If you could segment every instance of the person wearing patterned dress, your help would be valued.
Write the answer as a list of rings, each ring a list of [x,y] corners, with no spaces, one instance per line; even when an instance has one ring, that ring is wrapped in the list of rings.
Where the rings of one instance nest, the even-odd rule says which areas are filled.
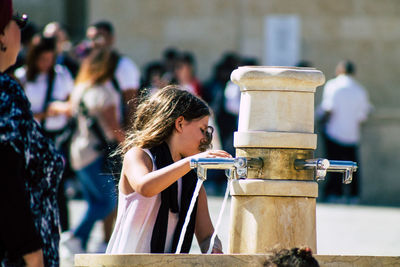
[[[63,164],[62,156],[56,150],[52,142],[46,138],[40,125],[36,122],[30,109],[30,104],[21,86],[13,79],[4,72],[15,63],[20,46],[20,30],[26,22],[27,16],[12,16],[12,0],[0,0],[0,155],[0,210],[1,214],[0,227],[0,266],[59,266],[58,248],[59,238],[59,216],[56,198],[58,186],[63,170]]]

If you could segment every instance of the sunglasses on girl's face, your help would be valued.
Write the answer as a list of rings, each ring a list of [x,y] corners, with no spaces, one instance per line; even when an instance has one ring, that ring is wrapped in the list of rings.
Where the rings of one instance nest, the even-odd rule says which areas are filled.
[[[20,29],[23,29],[26,25],[28,20],[28,16],[25,14],[19,15],[18,12],[15,16],[14,14],[12,18],[14,20]]]

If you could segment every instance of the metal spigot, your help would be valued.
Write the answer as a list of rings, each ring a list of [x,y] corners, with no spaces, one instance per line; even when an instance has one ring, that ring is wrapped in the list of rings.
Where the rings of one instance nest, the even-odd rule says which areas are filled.
[[[261,169],[263,164],[262,158],[254,158],[238,157],[236,158],[199,158],[190,160],[190,166],[192,169],[196,168],[197,172],[198,178],[204,181],[207,179],[207,169],[225,169],[227,176],[231,179],[238,179],[247,177],[248,169],[251,168]]]
[[[325,180],[327,172],[338,172],[343,174],[343,178],[342,182],[345,184],[348,184],[352,182],[353,174],[358,169],[357,163],[352,161],[345,161],[331,160],[320,158],[315,159],[301,160],[299,159],[295,160],[295,169],[300,170],[304,170],[315,169],[315,177],[316,181]]]

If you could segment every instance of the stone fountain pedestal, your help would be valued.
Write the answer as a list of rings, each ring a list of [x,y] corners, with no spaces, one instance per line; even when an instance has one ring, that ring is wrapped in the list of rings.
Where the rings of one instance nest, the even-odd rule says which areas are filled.
[[[234,135],[234,143],[237,157],[259,157],[263,159],[264,165],[261,171],[250,171],[247,179],[232,181],[231,193],[232,197],[229,253],[266,253],[274,249],[307,246],[316,252],[316,218],[315,211],[318,192],[318,186],[314,179],[313,171],[307,170],[295,171],[294,164],[295,159],[312,159],[317,143],[317,137],[314,133],[314,94],[317,86],[322,85],[325,79],[321,71],[314,69],[278,67],[240,67],[231,73],[231,80],[240,86],[241,96],[238,131]]]

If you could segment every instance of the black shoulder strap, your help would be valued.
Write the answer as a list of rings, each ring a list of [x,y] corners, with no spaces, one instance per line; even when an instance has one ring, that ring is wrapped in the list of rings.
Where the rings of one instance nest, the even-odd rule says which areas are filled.
[[[52,95],[54,87],[54,82],[56,74],[54,70],[54,68],[52,68],[47,78],[47,87],[45,99],[42,110],[42,112],[46,112],[52,98]],[[42,127],[44,127],[46,119],[45,117],[41,122]]]
[[[111,81],[114,88],[119,94],[122,94],[120,86],[118,81],[115,75],[115,74],[114,72],[114,76],[113,76]]]
[[[121,56],[116,51],[112,51],[112,55],[111,53],[113,65],[112,68],[114,69],[113,72],[113,76],[111,81],[113,86],[116,91],[120,94],[122,93],[120,85],[115,75],[118,67],[119,62],[121,58]]]
[[[88,128],[94,133],[96,137],[100,142],[98,150],[102,150],[106,148],[107,148],[109,142],[108,142],[105,134],[100,125],[96,117],[90,115],[88,110],[83,100],[84,93],[81,98],[79,105],[79,112],[87,118],[88,122]]]

